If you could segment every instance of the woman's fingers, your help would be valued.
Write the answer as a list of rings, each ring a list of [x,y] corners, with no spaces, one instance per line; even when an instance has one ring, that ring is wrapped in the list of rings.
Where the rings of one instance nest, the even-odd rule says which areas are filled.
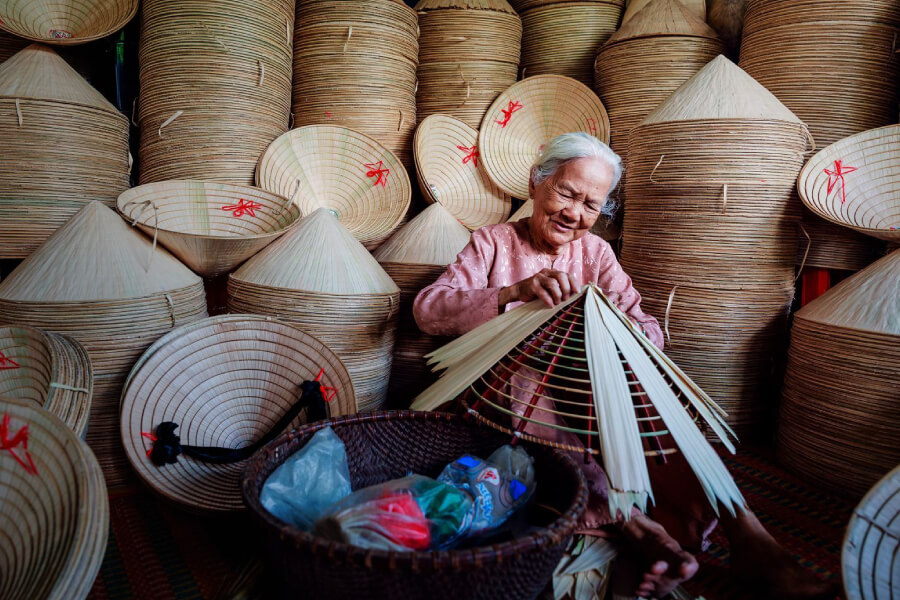
[[[551,297],[551,303],[547,304],[550,308],[563,301],[563,291],[559,281],[555,276],[555,273],[551,272],[550,274],[539,274],[537,278],[536,282],[540,289],[544,290]]]

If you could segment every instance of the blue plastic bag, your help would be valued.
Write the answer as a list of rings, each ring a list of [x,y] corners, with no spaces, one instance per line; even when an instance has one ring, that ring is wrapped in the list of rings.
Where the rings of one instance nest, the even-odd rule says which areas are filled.
[[[324,514],[328,507],[351,494],[351,482],[344,443],[329,426],[314,434],[311,440],[301,449],[292,455],[269,476],[263,485],[261,499],[262,506],[276,517],[287,523],[304,530],[310,530],[317,519]]]

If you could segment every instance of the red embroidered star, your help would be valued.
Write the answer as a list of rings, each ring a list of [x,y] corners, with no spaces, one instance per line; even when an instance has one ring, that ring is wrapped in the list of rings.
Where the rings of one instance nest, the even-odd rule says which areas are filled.
[[[480,155],[476,145],[470,148],[459,145],[457,147],[458,149],[468,153],[462,160],[462,163],[465,164],[471,160],[476,168],[477,166],[477,162]]]
[[[0,351],[0,370],[8,370],[17,369],[21,366],[15,361],[12,358],[6,357],[2,351]]]
[[[503,129],[509,122],[513,113],[524,107],[520,102],[516,101],[509,101],[506,109],[500,109],[504,116],[503,120],[495,120]]]
[[[227,205],[222,207],[222,210],[228,211],[232,211],[234,217],[241,217],[245,214],[248,214],[253,217],[256,217],[255,210],[263,208],[262,204],[252,201],[248,201],[242,198],[237,205]]]
[[[28,449],[28,442],[29,434],[28,425],[24,425],[11,439],[9,436],[9,428],[10,414],[5,414],[0,425],[0,450],[7,450],[19,464],[29,473],[33,475],[37,475],[37,470]],[[24,453],[24,457],[27,461],[14,451],[18,446],[22,446]]]
[[[596,123],[594,119],[592,118],[587,118],[587,124],[591,135],[596,136],[597,132]]]
[[[842,204],[844,204],[846,197],[846,184],[843,175],[851,173],[858,169],[855,167],[844,167],[841,160],[839,159],[834,161],[834,170],[824,169],[824,171],[829,177],[827,192],[829,195],[840,180],[841,186]]]
[[[372,184],[376,186],[380,184],[384,187],[386,186],[386,179],[390,172],[391,171],[383,166],[383,161],[378,161],[378,163],[367,163],[363,165],[370,170],[366,173],[366,177],[376,177],[376,181]]]

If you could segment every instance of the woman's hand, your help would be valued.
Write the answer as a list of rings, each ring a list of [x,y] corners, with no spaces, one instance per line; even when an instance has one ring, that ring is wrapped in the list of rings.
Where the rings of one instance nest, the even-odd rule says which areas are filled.
[[[543,301],[548,307],[552,307],[566,300],[579,290],[574,276],[566,272],[550,269],[544,269],[531,277],[522,280],[515,284],[501,289],[498,303],[501,309],[508,303],[518,301],[527,302],[537,298]]]

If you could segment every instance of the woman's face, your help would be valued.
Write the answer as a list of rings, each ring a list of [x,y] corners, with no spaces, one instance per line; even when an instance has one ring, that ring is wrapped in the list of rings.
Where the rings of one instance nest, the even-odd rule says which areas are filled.
[[[612,167],[604,161],[594,156],[569,161],[560,166],[555,173],[538,185],[530,184],[531,196],[534,202],[533,214],[530,221],[530,229],[536,245],[542,250],[555,252],[565,245],[584,236],[596,222],[610,190],[614,173]]]

